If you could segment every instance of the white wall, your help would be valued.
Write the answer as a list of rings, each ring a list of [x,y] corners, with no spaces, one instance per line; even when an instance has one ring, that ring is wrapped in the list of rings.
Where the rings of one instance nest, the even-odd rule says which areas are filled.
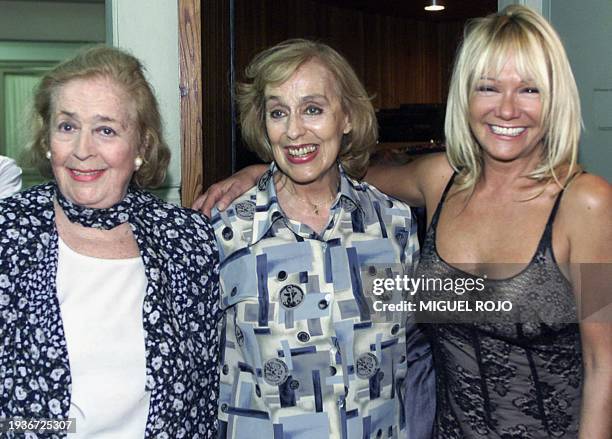
[[[172,153],[169,174],[163,190],[156,192],[167,200],[180,205],[179,189],[180,185],[181,148],[180,137],[179,55],[178,50],[178,9],[177,0],[107,0],[107,14],[107,39],[113,45],[128,50],[142,61],[147,70],[148,79],[153,86],[160,105],[164,126],[165,136]]]
[[[0,0],[0,40],[88,42],[101,42],[105,40],[104,3],[83,3]]]
[[[527,6],[537,11],[549,20],[550,14],[551,0],[498,0],[498,10],[501,10],[507,6],[513,4],[519,4]]]
[[[34,42],[28,41],[0,41],[0,62],[5,61],[13,61],[18,62],[22,61],[33,62],[40,61],[45,62],[56,63],[74,55],[84,46],[80,43],[48,42],[38,41]]]
[[[586,1],[566,0],[553,0],[551,8],[551,22],[559,33],[563,41],[577,81],[581,97],[584,125],[584,129],[581,143],[580,160],[588,172],[603,176],[612,182],[612,0],[590,0]]]

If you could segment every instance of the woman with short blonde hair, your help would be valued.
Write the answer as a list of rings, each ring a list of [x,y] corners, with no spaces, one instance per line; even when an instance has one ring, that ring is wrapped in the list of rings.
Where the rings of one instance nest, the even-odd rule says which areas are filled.
[[[265,106],[264,93],[266,86],[282,84],[302,65],[312,59],[316,59],[325,66],[334,77],[336,90],[341,99],[342,108],[349,114],[353,124],[353,130],[343,137],[341,150],[338,159],[347,174],[354,178],[362,178],[366,171],[371,148],[376,142],[378,135],[376,117],[369,97],[354,71],[344,58],[328,45],[304,39],[291,39],[263,51],[252,60],[245,72],[246,82],[239,84],[237,96],[243,138],[249,147],[265,162],[271,161],[273,157],[265,126]]]
[[[367,304],[367,282],[377,273],[400,273],[410,270],[418,247],[412,214],[405,204],[390,198],[357,179],[364,174],[370,148],[376,141],[376,122],[371,102],[352,68],[342,56],[325,44],[300,39],[285,41],[258,54],[246,68],[246,77],[238,92],[241,125],[244,141],[264,159],[271,162],[266,173],[224,212],[214,211],[211,217],[221,254],[221,306],[226,313],[225,320],[218,420],[222,438],[247,429],[254,437],[269,438],[280,433],[282,437],[353,438],[389,436],[430,439],[434,413],[434,384],[430,350],[420,329],[399,313],[391,319],[374,319]]]

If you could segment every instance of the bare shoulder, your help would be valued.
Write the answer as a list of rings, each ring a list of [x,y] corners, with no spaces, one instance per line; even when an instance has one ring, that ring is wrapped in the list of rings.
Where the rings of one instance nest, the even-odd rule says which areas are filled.
[[[568,187],[564,196],[564,203],[571,211],[585,215],[602,215],[607,213],[608,222],[612,211],[612,185],[603,178],[592,174],[582,174],[575,179]]]
[[[419,185],[422,191],[425,196],[426,204],[430,207],[437,204],[445,187],[453,173],[453,169],[449,163],[445,153],[437,153],[435,154],[429,154],[421,158],[416,161]]]
[[[436,153],[434,154],[428,154],[419,159],[415,160],[415,166],[422,179],[423,178],[427,183],[430,180],[448,180],[452,174],[453,170],[449,163],[445,153]]]
[[[569,240],[570,250],[570,262],[612,262],[612,248],[608,245],[612,240],[612,187],[605,179],[593,175],[583,174],[576,178],[567,188],[562,200],[559,213]]]
[[[426,205],[429,194],[439,181],[447,181],[453,171],[444,154],[438,153],[436,154],[428,154],[403,165],[377,165],[370,168],[365,178],[367,182],[375,186],[383,192],[407,203],[412,206],[421,206]]]

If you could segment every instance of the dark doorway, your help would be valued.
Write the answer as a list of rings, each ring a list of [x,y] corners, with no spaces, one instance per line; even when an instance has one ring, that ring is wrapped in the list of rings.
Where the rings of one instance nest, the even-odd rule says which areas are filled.
[[[314,39],[332,45],[350,61],[373,98],[373,104],[381,115],[408,107],[412,113],[423,107],[439,123],[439,110],[445,103],[454,55],[467,19],[497,11],[497,0],[477,0],[466,2],[448,2],[446,11],[434,13],[424,11],[425,0],[402,1],[397,0],[217,0],[201,2],[202,18],[202,80],[203,188],[237,170],[259,160],[241,142],[232,100],[235,84],[242,79],[244,68],[256,53],[285,39],[299,37]],[[413,139],[421,142],[429,139]]]

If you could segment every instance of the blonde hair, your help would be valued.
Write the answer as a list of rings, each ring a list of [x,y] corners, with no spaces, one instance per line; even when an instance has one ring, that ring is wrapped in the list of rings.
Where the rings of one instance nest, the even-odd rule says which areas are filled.
[[[482,172],[482,150],[469,127],[469,104],[477,82],[484,75],[495,76],[501,71],[509,56],[513,57],[517,69],[522,78],[531,78],[539,90],[542,107],[543,144],[544,148],[542,160],[537,168],[525,176],[538,180],[554,180],[562,187],[577,166],[578,146],[582,124],[578,91],[567,56],[557,33],[545,19],[529,8],[518,5],[510,5],[501,12],[471,21],[466,27],[463,41],[459,50],[452,77],[448,98],[445,125],[448,161],[458,173],[459,189],[473,189]],[[562,184],[559,180],[557,172],[564,166],[569,167]]]
[[[239,108],[242,136],[249,147],[263,160],[268,162],[273,160],[272,148],[269,142],[265,125],[265,88],[269,85],[275,86],[287,81],[300,66],[309,61],[315,59],[328,69],[335,79],[335,87],[340,98],[342,107],[351,122],[352,130],[343,137],[338,159],[349,176],[360,179],[365,174],[369,160],[370,148],[376,143],[378,132],[375,113],[369,97],[354,71],[344,57],[327,45],[303,39],[290,39],[258,53],[245,70],[246,82],[238,85],[237,100]]]
[[[45,74],[35,92],[34,99],[33,124],[35,128],[32,140],[29,146],[30,152],[30,163],[35,164],[43,175],[52,176],[50,163],[45,155],[50,147],[49,142],[51,121],[56,97],[61,87],[74,79],[107,78],[122,89],[127,95],[129,100],[126,104],[135,107],[138,138],[140,144],[138,148],[143,163],[139,170],[132,175],[132,182],[142,188],[152,188],[161,185],[165,178],[170,158],[170,151],[163,137],[161,118],[157,102],[150,85],[144,75],[144,68],[138,59],[120,49],[102,46],[97,46],[83,51],[72,58],[61,63]]]

